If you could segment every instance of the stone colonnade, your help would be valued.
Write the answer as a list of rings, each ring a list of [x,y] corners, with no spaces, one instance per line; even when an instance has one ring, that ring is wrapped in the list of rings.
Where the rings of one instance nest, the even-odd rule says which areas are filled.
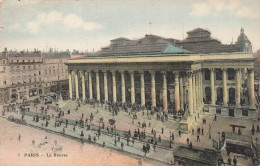
[[[191,72],[184,72],[184,74],[180,74],[177,70],[172,72],[174,77],[174,96],[175,110],[183,110],[187,108],[191,114],[200,107],[203,103],[202,78],[201,70]],[[85,74],[87,74],[89,79],[88,80],[89,91],[88,93],[89,99],[93,99],[93,92],[92,85],[93,87],[92,76],[93,71],[77,70],[71,70],[69,73],[69,88],[70,98],[72,99],[74,93],[76,99],[79,99],[79,89],[78,85],[79,81],[79,74],[82,81],[82,99],[85,100],[86,99],[85,80]],[[108,72],[112,72],[112,101],[117,103],[117,84],[116,77],[117,73],[115,70],[111,71],[106,70],[102,70],[103,74],[103,84],[104,88],[102,88],[104,96],[104,100],[108,102]],[[167,74],[166,70],[161,72],[162,78],[162,102],[164,111],[168,111],[167,86]],[[149,71],[150,76],[151,102],[151,106],[156,107],[156,82],[160,80],[155,80],[155,75],[156,71]],[[141,106],[144,106],[146,102],[145,91],[145,76],[144,71],[138,71],[140,74],[140,78]],[[135,90],[135,72],[132,70],[128,71],[130,76],[130,80],[131,86],[130,91],[132,104],[136,102],[135,97],[136,97]],[[121,77],[121,102],[124,103],[126,102],[126,98],[125,71],[120,70],[119,73]],[[96,77],[96,94],[96,99],[100,101],[100,78],[99,71],[95,69]],[[188,89],[188,93],[184,92]],[[186,81],[188,83],[186,86]]]

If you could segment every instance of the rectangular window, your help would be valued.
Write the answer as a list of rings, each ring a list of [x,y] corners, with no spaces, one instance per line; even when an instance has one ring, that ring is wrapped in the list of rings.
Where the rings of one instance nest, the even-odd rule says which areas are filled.
[[[242,116],[248,116],[248,110],[244,109],[243,111],[242,109]]]
[[[216,114],[221,114],[221,108],[219,107],[217,108],[216,109]]]
[[[6,85],[7,84],[6,81],[3,81],[3,84]]]
[[[205,69],[204,71],[205,75],[204,74],[205,80],[210,80],[210,70],[209,69]]]
[[[234,80],[235,78],[235,70],[233,68],[229,68],[228,70],[227,68],[228,80]]]
[[[220,69],[216,69],[216,80],[222,80],[222,70]]]

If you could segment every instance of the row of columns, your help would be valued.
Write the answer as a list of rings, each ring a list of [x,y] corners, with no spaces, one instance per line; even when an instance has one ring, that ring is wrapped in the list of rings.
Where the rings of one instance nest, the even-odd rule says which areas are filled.
[[[174,72],[175,92],[175,106],[176,110],[179,110],[184,108],[184,102],[183,95],[184,97],[183,82],[183,78],[179,78],[179,74],[178,72]],[[168,110],[167,91],[167,84],[166,71],[162,72],[160,73],[162,73],[163,81],[162,92],[163,90],[163,110],[166,111]],[[69,88],[70,98],[72,98],[72,74],[76,75],[75,76],[75,83],[76,99],[79,99],[78,75],[76,71],[72,71],[70,72],[69,73]],[[154,108],[156,104],[155,71],[150,71],[151,77],[151,103]],[[141,89],[141,106],[145,105],[145,88],[144,75],[144,71],[140,71],[140,81],[141,85],[140,91]],[[129,71],[131,84],[131,104],[135,103],[135,88],[134,71]],[[126,103],[125,86],[125,71],[119,71],[121,74],[121,88],[122,103]],[[112,71],[113,97],[113,102],[117,102],[116,83],[116,71]],[[105,101],[108,101],[108,90],[107,75],[107,71],[105,70],[101,72],[105,73],[104,74],[104,95]],[[96,75],[96,82],[97,100],[101,101],[100,100],[100,86],[99,71],[95,71]],[[86,99],[85,88],[85,78],[84,71],[80,71],[79,73],[80,73],[82,80],[82,99],[84,100]],[[91,100],[93,98],[92,85],[92,77],[91,72],[88,72],[89,80],[89,96]],[[194,92],[192,93],[196,94],[195,91],[195,83],[194,81],[193,86],[194,87],[191,87]],[[195,78],[196,77],[189,77],[194,79],[195,82]],[[193,96],[191,100],[195,100],[194,98]],[[193,109],[197,109],[195,105]]]
[[[249,102],[250,106],[254,108],[255,107],[254,86],[254,73],[253,69],[248,69],[248,88]],[[239,107],[241,106],[240,100],[241,96],[241,69],[239,68],[238,67],[235,71],[236,92],[236,96],[235,100],[236,102],[236,106]],[[225,105],[225,107],[228,103],[228,99],[227,80],[227,68],[222,68],[222,81],[223,99],[223,105]],[[211,96],[211,104],[215,105],[215,100],[216,102],[215,95],[215,85],[214,81],[215,69],[210,69],[210,78]]]

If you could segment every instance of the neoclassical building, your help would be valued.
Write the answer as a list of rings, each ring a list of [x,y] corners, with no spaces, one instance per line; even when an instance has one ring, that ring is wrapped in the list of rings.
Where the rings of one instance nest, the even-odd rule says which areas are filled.
[[[100,101],[127,102],[136,103],[146,107],[148,105],[153,106],[162,107],[165,112],[172,110],[185,110],[187,118],[185,123],[190,124],[190,120],[199,113],[204,112],[226,116],[250,118],[254,118],[256,112],[255,105],[254,82],[254,60],[252,53],[251,43],[247,38],[242,28],[236,44],[224,45],[218,40],[211,38],[209,31],[198,28],[189,32],[187,38],[183,40],[178,40],[170,38],[165,38],[153,35],[145,35],[145,37],[137,40],[131,40],[122,37],[112,40],[109,46],[101,49],[97,56],[89,56],[84,58],[68,60],[69,82],[69,93],[71,99],[95,99]]]

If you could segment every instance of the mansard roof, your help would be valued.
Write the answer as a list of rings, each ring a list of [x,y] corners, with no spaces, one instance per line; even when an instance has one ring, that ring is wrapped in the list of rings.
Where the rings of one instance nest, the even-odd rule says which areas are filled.
[[[179,40],[171,38],[165,38],[160,36],[152,35],[146,35],[142,38],[134,40],[126,39],[128,38],[121,37],[111,40],[111,44],[107,47],[103,47],[100,51],[100,56],[112,55],[116,55],[116,56],[120,55],[143,54],[166,53],[180,54],[183,53],[224,53],[237,52],[241,52],[239,43],[245,40],[249,41],[244,34],[240,35],[236,44],[223,44],[217,39],[211,37],[211,32],[208,30],[200,28],[197,28],[187,32],[188,36],[183,40]]]

